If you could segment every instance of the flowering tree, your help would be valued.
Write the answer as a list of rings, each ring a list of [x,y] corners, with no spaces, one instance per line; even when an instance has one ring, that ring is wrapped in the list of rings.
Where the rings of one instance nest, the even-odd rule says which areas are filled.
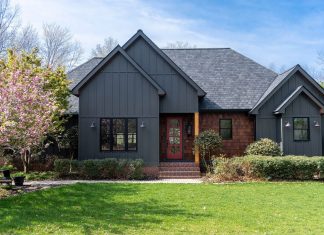
[[[38,74],[31,70],[27,69],[21,69],[16,60],[12,60],[10,66],[2,67],[0,71],[0,145],[14,150],[19,152],[24,166],[24,172],[28,172],[28,168],[32,149],[37,147],[46,137],[48,133],[53,132],[56,127],[55,122],[58,113],[62,114],[64,110],[58,103],[57,99],[52,89],[45,89],[49,82],[41,73]]]

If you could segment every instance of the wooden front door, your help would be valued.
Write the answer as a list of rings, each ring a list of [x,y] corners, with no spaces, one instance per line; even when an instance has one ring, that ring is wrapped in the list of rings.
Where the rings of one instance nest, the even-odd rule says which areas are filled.
[[[182,118],[180,117],[171,117],[167,118],[167,159],[182,159]]]

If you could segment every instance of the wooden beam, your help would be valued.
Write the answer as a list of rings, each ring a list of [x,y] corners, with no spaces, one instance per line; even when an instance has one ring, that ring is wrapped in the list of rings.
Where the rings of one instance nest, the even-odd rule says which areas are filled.
[[[194,115],[194,133],[195,137],[199,135],[199,112],[195,112]],[[199,166],[200,159],[199,156],[199,151],[198,147],[195,146],[195,162],[196,166]]]

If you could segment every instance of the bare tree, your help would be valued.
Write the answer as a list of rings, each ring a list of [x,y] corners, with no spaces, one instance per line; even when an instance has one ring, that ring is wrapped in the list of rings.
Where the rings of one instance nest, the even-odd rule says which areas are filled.
[[[16,38],[15,37],[13,48],[18,51],[22,51],[30,52],[35,48],[39,48],[40,45],[39,40],[38,32],[36,30],[32,25],[27,25],[29,26],[24,27],[21,31],[17,33]]]
[[[81,58],[83,51],[81,46],[79,42],[73,40],[71,32],[66,28],[64,28],[54,23],[52,24],[43,24],[43,41],[40,47],[40,53],[42,57],[44,65],[54,67],[62,66],[66,66],[68,70],[76,66]]]
[[[17,18],[19,12],[19,8],[16,6],[12,7],[9,0],[0,0],[0,56],[4,56],[6,54],[6,50],[11,47],[16,35],[17,29],[18,25],[19,27],[19,22]]]
[[[109,37],[104,39],[104,43],[101,45],[102,44],[97,44],[95,48],[96,49],[92,49],[91,56],[94,57],[104,57],[108,55],[114,48],[115,47],[118,45],[118,41],[115,39],[111,37]]]
[[[166,48],[169,49],[181,49],[194,48],[198,47],[196,45],[192,45],[187,42],[179,41],[178,41],[171,43],[172,42],[167,43]]]

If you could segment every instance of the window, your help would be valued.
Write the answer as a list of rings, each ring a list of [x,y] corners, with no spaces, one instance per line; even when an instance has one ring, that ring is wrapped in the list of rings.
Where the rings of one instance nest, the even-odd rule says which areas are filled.
[[[309,118],[301,117],[303,118],[293,118],[293,131],[294,141],[309,141],[310,139],[309,122]]]
[[[100,151],[137,151],[137,120],[133,118],[132,119],[120,118],[102,118],[100,124]]]
[[[219,128],[220,136],[225,140],[232,139],[232,120],[230,119],[220,119]]]

